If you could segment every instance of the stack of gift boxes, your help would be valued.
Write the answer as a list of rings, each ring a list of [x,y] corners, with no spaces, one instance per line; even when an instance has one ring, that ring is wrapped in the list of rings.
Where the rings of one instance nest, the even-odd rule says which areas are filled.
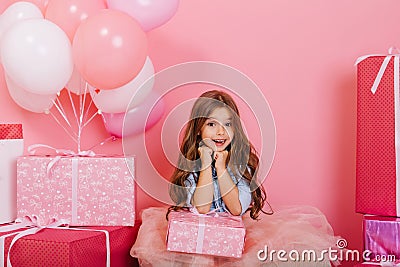
[[[0,184],[0,267],[5,266],[31,267],[36,266],[136,266],[139,262],[128,254],[135,241],[141,222],[135,218],[135,208],[134,157],[100,156],[89,153],[84,157],[65,150],[59,150],[55,155],[35,155],[23,156],[24,147],[22,135],[22,126],[17,124],[0,124]],[[245,229],[241,217],[224,214],[213,211],[208,214],[200,214],[193,209],[192,211],[171,212],[169,216],[169,226],[166,235],[166,249],[172,252],[205,254],[218,256],[240,258],[244,249]],[[192,233],[196,236],[193,240]]]
[[[0,125],[0,153],[3,165],[0,171],[0,196],[1,200],[0,215],[0,266],[100,266],[135,266],[138,262],[128,254],[135,240],[140,223],[135,216],[134,157],[109,157],[92,155],[86,157],[74,155],[36,156],[23,156],[22,130],[20,125]],[[10,134],[15,128],[20,129],[19,134]]]
[[[364,255],[366,260],[376,264],[393,263],[400,259],[400,114],[399,55],[390,53],[386,55],[372,55],[359,58],[357,65],[357,138],[356,167],[356,212],[364,214],[363,221]]]

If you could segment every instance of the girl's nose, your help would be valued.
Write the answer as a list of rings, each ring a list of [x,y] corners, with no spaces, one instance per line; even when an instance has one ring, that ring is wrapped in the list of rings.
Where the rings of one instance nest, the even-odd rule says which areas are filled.
[[[219,124],[218,123],[217,134],[221,134],[219,135],[225,134],[225,127],[223,125]]]

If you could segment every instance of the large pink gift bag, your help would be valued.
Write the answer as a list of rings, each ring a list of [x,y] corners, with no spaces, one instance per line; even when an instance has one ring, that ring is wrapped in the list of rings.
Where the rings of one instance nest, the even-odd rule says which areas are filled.
[[[37,218],[41,224],[47,224],[54,220],[67,219],[73,226],[98,226],[102,225],[115,226],[133,226],[135,221],[135,194],[134,171],[134,157],[105,157],[97,156],[93,157],[57,156],[25,156],[17,158],[17,203],[18,217],[28,216]]]
[[[0,224],[15,221],[17,213],[16,208],[16,186],[17,182],[16,171],[16,165],[17,157],[23,154],[24,147],[22,129],[22,124],[0,124],[0,205]]]
[[[245,228],[241,217],[228,215],[227,213],[215,213],[208,215],[182,211],[183,212],[170,212],[169,217],[167,240],[167,250],[179,252],[203,254],[229,257],[240,258],[243,252],[245,239]]]
[[[356,211],[360,213],[390,216],[400,216],[400,122],[399,55],[390,54],[379,56],[374,55],[362,57],[358,60],[357,85],[357,141],[356,164]]]

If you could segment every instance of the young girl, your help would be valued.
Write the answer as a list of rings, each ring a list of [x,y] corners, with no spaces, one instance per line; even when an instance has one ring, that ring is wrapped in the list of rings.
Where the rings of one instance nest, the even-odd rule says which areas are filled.
[[[131,256],[138,258],[141,266],[305,266],[331,266],[329,257],[320,257],[319,252],[335,247],[336,239],[331,228],[324,215],[317,208],[298,206],[278,210],[273,214],[262,210],[267,202],[265,191],[257,181],[257,172],[259,165],[259,159],[253,146],[249,141],[243,130],[237,106],[233,100],[227,93],[215,90],[203,93],[195,102],[182,141],[178,163],[171,178],[170,195],[175,205],[169,208],[156,207],[145,209],[142,213],[142,223],[136,241],[131,250]],[[241,215],[246,228],[246,237],[244,251],[241,259],[230,258],[207,255],[172,252],[166,250],[167,221],[165,215],[171,212],[190,208],[204,214],[211,212],[228,212],[235,216]],[[297,251],[301,254],[303,250],[314,250],[319,259],[311,262],[307,259],[289,260],[287,254],[279,259],[269,252],[281,250],[286,252]]]
[[[178,163],[171,178],[172,185],[170,189],[170,196],[176,204],[172,209],[177,210],[183,207],[194,207],[201,213],[206,213],[212,210],[228,212],[234,215],[242,215],[249,209],[251,218],[256,219],[266,201],[265,192],[262,186],[257,184],[257,174],[259,159],[253,146],[249,141],[243,130],[237,106],[231,96],[221,91],[207,91],[199,97],[193,106],[189,121],[185,131]]]

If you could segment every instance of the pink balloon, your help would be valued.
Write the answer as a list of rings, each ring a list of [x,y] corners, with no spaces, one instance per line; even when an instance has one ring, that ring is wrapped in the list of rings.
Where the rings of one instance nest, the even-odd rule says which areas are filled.
[[[112,135],[117,137],[130,136],[136,135],[142,133],[147,130],[154,126],[161,118],[164,113],[165,105],[162,99],[159,99],[157,103],[155,103],[159,97],[158,93],[151,92],[148,98],[140,105],[130,110],[125,113],[102,113],[103,120],[106,130]]]
[[[103,0],[50,0],[47,6],[45,14],[45,18],[52,21],[65,31],[72,43],[72,41],[76,30],[82,21],[92,15],[107,7],[106,6]]]
[[[179,0],[129,0],[131,1],[123,0],[107,0],[108,6],[111,9],[119,10],[125,12],[137,20],[146,32],[151,30],[162,25],[172,18],[176,12],[179,5]]]
[[[152,90],[154,83],[154,68],[150,58],[148,56],[142,69],[136,77],[131,81],[121,87],[111,90],[105,90],[97,89],[91,86],[88,86],[89,91],[92,98],[93,102],[97,108],[103,112],[110,113],[118,113],[125,112],[128,108],[130,109],[146,100],[146,99]],[[134,98],[132,101],[132,96]]]
[[[76,32],[73,42],[73,54],[75,65],[82,76],[88,83],[95,87],[104,90],[118,88],[132,80],[140,71],[144,65],[147,54],[147,40],[146,35],[138,23],[128,15],[120,11],[105,9],[89,17],[81,23]]]
[[[29,2],[34,4],[40,9],[42,13],[44,13],[47,5],[48,4],[48,0],[24,0],[24,2]],[[9,6],[17,2],[20,2],[20,0],[0,0],[0,14],[4,12]]]

